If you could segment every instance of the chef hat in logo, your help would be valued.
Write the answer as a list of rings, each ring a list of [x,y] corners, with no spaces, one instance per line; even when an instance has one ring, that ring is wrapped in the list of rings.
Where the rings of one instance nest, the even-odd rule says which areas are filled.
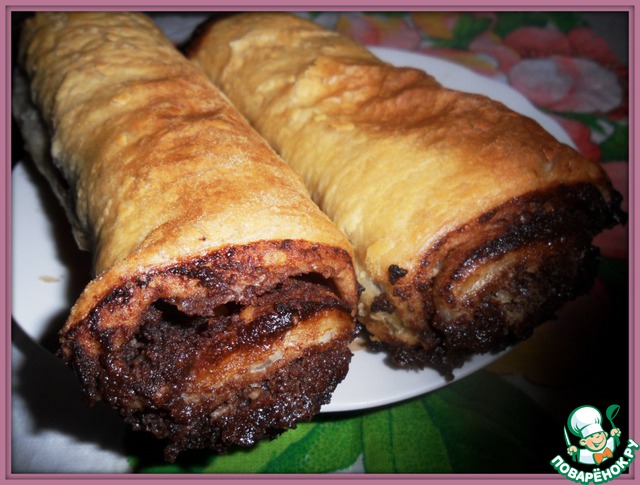
[[[602,424],[602,416],[598,409],[591,406],[581,406],[574,410],[569,417],[568,422],[569,427],[572,433],[578,437],[585,438],[597,432],[603,432]]]

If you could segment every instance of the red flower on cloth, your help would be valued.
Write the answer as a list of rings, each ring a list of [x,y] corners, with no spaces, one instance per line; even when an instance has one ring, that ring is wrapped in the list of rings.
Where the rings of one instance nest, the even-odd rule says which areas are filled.
[[[591,29],[583,27],[579,27],[570,31],[567,35],[567,39],[571,47],[572,54],[576,56],[580,56],[591,59],[606,67],[616,71],[622,67],[622,64],[606,42]]]
[[[523,27],[513,31],[504,38],[504,44],[517,52],[521,60],[509,66],[508,75],[511,85],[517,89],[539,106],[556,112],[597,113],[609,113],[624,102],[623,79],[619,76],[626,71],[606,42],[591,29],[583,27],[574,28],[566,34],[555,29],[532,27]]]
[[[349,15],[341,15],[336,22],[335,29],[338,32],[349,36],[360,43],[371,46],[383,46],[393,48],[408,50],[417,50],[420,40],[420,33],[403,18],[392,17],[390,18],[378,18],[372,15],[354,14]]]
[[[617,107],[622,101],[623,92],[616,74],[590,59],[555,55],[544,59],[524,59],[512,66],[508,74],[510,84],[538,106],[557,112],[594,113],[606,113]]]
[[[513,65],[520,61],[521,57],[517,50],[504,43],[500,37],[490,32],[486,32],[473,40],[469,45],[469,50],[473,53],[492,57],[496,62],[497,69],[504,73],[509,72]]]
[[[532,58],[547,57],[551,55],[571,55],[571,46],[566,36],[560,31],[553,29],[534,27],[522,27],[505,36],[504,40],[504,44],[512,48],[523,58]]]

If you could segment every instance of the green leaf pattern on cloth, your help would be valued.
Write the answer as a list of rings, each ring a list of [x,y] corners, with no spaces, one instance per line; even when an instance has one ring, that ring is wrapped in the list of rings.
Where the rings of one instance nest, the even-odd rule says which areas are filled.
[[[397,406],[381,409],[362,416],[362,449],[364,470],[369,473],[415,473],[450,472],[449,459],[444,440],[438,427],[434,422],[424,399],[415,399]]]

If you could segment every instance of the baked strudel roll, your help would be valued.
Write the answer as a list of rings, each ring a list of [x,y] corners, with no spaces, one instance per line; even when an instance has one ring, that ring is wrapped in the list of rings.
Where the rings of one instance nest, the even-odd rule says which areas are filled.
[[[168,441],[164,454],[171,461],[185,448],[210,448],[220,452],[233,445],[248,445],[277,434],[316,414],[345,375],[352,355],[348,345],[354,336],[357,290],[350,243],[312,201],[305,186],[197,67],[180,54],[149,18],[141,14],[83,13],[40,13],[28,19],[22,29],[19,48],[20,73],[16,76],[14,110],[29,151],[66,208],[80,246],[94,252],[95,276],[76,302],[61,333],[61,355],[76,371],[88,401],[105,400],[137,429],[147,430]]]
[[[531,120],[485,97],[445,89],[432,77],[417,69],[395,67],[382,61],[354,41],[297,16],[283,13],[244,13],[203,24],[190,43],[187,54],[213,80],[266,139],[303,178],[315,200],[348,237],[354,246],[358,279],[363,288],[358,315],[375,341],[386,347],[400,366],[435,366],[448,376],[471,354],[496,351],[529,336],[535,326],[550,319],[563,303],[588,290],[596,272],[597,249],[592,246],[593,236],[625,217],[619,210],[620,199],[601,167],[559,142]]]

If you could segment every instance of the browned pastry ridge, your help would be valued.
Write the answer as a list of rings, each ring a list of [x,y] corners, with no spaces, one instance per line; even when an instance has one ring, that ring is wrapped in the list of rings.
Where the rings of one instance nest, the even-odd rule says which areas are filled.
[[[363,286],[358,315],[375,341],[387,348],[397,363],[408,366],[436,366],[447,376],[471,354],[496,351],[528,337],[536,326],[552,318],[561,304],[587,291],[593,283],[599,250],[592,246],[593,236],[621,221],[620,198],[601,168],[551,136],[535,122],[486,97],[445,89],[431,76],[417,69],[395,67],[382,61],[356,42],[295,15],[280,13],[244,13],[213,21],[200,28],[188,48],[187,56],[215,82],[291,167],[301,175],[314,199],[346,235],[354,246],[358,281]]]
[[[352,354],[348,346],[354,336],[357,290],[350,243],[312,201],[304,184],[218,91],[205,75],[176,50],[149,18],[137,13],[42,13],[28,19],[23,27],[19,47],[19,65],[14,88],[14,113],[34,162],[46,176],[69,215],[79,246],[94,252],[95,275],[76,302],[61,333],[61,355],[76,371],[88,401],[105,400],[137,429],[146,430],[167,441],[165,456],[172,461],[183,449],[208,448],[218,451],[272,437],[317,414],[346,374]]]

